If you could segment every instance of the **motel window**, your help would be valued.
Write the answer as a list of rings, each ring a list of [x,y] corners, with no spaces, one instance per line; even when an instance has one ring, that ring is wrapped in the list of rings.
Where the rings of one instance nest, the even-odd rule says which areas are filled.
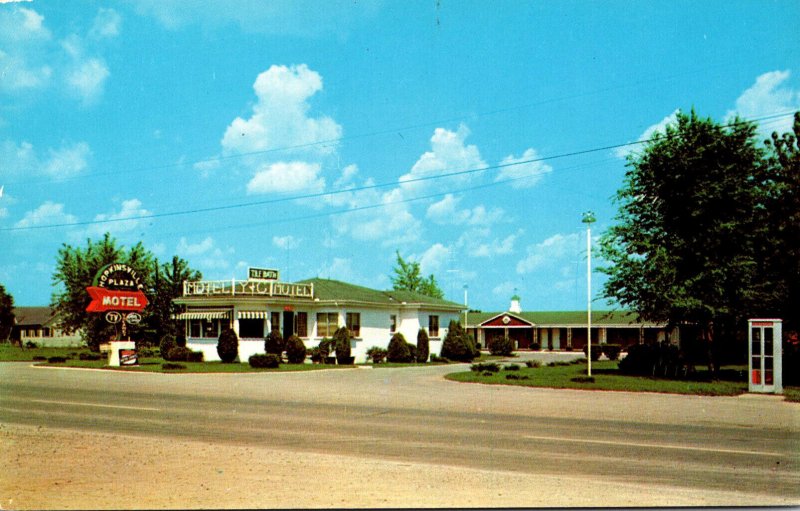
[[[189,337],[198,338],[214,338],[218,337],[220,320],[197,319],[197,320],[189,320]]]
[[[296,334],[300,337],[308,337],[308,316],[306,312],[297,312],[295,316],[296,327],[295,328]]]
[[[390,315],[390,332],[392,333],[396,332],[397,328],[397,316],[395,315]]]
[[[239,319],[239,338],[264,338],[264,319]]]
[[[430,337],[439,337],[439,316],[431,315],[429,318],[428,333]]]
[[[338,327],[338,313],[317,313],[317,337],[332,337]]]
[[[346,325],[348,329],[353,337],[360,337],[360,313],[346,313]]]
[[[281,313],[279,312],[272,312],[271,315],[271,330],[274,331],[280,331],[280,319]]]

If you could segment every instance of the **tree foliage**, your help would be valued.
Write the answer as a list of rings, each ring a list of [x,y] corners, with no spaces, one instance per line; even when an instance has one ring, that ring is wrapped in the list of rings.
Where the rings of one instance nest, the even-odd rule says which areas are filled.
[[[233,329],[227,328],[221,332],[217,346],[217,351],[222,363],[233,363],[236,359],[238,355],[238,348],[239,340],[237,334]]]
[[[440,299],[444,297],[444,293],[440,288],[433,274],[426,277],[422,277],[419,262],[404,260],[398,250],[396,253],[396,265],[393,270],[395,276],[391,277],[394,290],[404,290],[416,292],[435,298]]]
[[[352,336],[349,330],[345,325],[335,330],[334,337],[337,362],[339,365],[348,363],[351,356],[351,345],[350,343]]]
[[[441,356],[450,360],[465,362],[470,362],[481,355],[473,339],[463,328],[459,322],[451,320],[448,326],[448,331],[443,342],[441,352]]]
[[[13,296],[7,292],[4,286],[0,283],[0,342],[5,342],[10,338],[11,332],[15,323],[15,316],[13,312],[14,306]]]
[[[59,317],[62,327],[67,333],[79,331],[90,349],[97,350],[99,345],[119,335],[118,328],[106,322],[102,314],[89,313],[85,310],[91,300],[86,290],[92,283],[97,272],[106,265],[113,263],[124,263],[133,268],[140,276],[149,303],[143,314],[144,320],[141,324],[128,326],[128,335],[135,340],[142,340],[147,333],[154,344],[164,335],[178,333],[175,320],[170,317],[178,311],[171,301],[182,294],[182,280],[196,280],[202,277],[200,273],[189,268],[187,262],[175,256],[171,263],[160,266],[149,251],[140,242],[128,249],[118,246],[116,240],[107,232],[100,241],[87,240],[85,247],[75,247],[64,243],[58,253],[52,281],[55,289],[51,299],[51,306]]]
[[[775,213],[775,203],[785,201],[788,193],[776,186],[777,168],[786,168],[783,163],[770,164],[766,149],[757,141],[755,124],[737,119],[729,125],[721,125],[708,118],[701,118],[693,111],[689,114],[678,113],[676,122],[648,142],[641,152],[629,155],[625,180],[615,199],[619,207],[615,224],[600,239],[600,254],[610,265],[600,269],[609,276],[603,288],[603,296],[637,312],[644,319],[669,323],[695,325],[714,369],[720,346],[729,345],[746,316],[774,314],[772,309],[779,300],[775,287],[779,272],[769,267],[773,255],[783,250],[781,243],[770,243],[770,220]],[[794,141],[782,137],[774,151],[788,153]],[[793,189],[797,190],[795,170]]]
[[[420,363],[427,363],[430,354],[429,337],[427,332],[424,328],[420,328],[418,332],[417,338],[416,361]]]
[[[388,362],[395,363],[403,363],[414,362],[406,340],[402,333],[397,332],[392,337],[387,348],[387,353],[386,358]]]

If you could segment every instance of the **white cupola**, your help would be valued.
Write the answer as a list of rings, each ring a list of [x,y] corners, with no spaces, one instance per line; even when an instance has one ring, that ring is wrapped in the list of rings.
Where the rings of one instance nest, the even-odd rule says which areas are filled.
[[[510,306],[508,311],[512,313],[516,313],[518,314],[522,312],[520,301],[520,297],[516,294],[514,294],[511,298]]]

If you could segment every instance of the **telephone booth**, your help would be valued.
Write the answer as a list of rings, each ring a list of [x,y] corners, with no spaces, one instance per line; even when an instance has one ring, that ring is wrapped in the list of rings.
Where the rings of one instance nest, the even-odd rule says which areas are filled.
[[[772,393],[780,394],[783,392],[782,385],[782,319],[749,319],[748,323],[749,367],[749,392]]]

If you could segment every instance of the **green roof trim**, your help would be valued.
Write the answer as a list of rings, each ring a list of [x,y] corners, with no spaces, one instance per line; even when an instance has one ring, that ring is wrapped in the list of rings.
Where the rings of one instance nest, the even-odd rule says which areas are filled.
[[[314,298],[323,301],[371,303],[381,305],[400,305],[404,302],[408,305],[417,305],[440,308],[463,310],[464,306],[455,302],[431,297],[416,292],[391,290],[382,291],[334,280],[317,278],[301,280],[297,283],[308,283],[313,284]]]
[[[587,326],[587,311],[547,311],[514,313],[506,312],[483,312],[479,313],[469,312],[467,322],[470,327],[474,327],[495,317],[506,314],[523,319],[537,326]],[[637,321],[636,313],[629,311],[592,311],[592,326],[617,325],[631,325],[662,326],[661,324],[647,321]]]

